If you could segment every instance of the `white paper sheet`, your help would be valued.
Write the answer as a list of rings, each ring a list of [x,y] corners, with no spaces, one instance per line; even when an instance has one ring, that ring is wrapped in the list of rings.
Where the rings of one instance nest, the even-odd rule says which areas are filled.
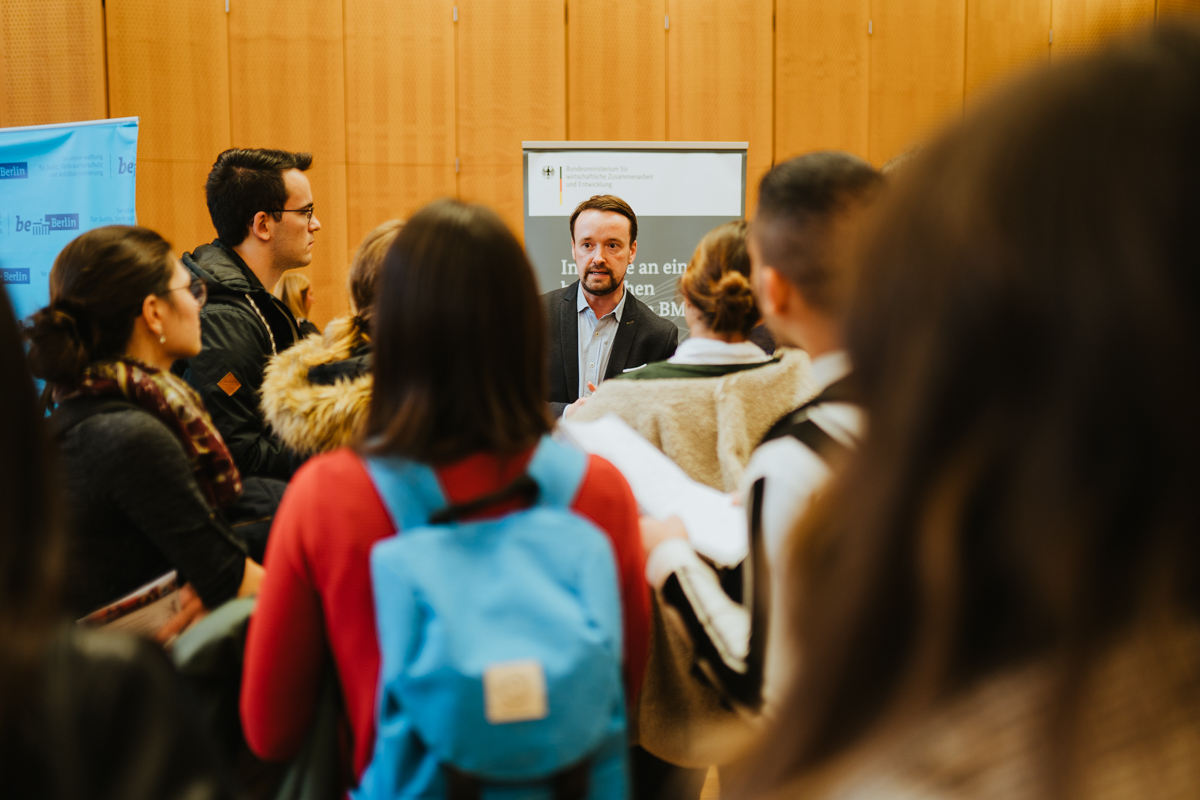
[[[628,481],[643,515],[662,519],[675,515],[679,516],[687,529],[690,541],[696,551],[722,566],[731,567],[741,562],[748,554],[748,535],[745,509],[734,504],[732,497],[691,479],[679,466],[613,413],[598,420],[586,422],[559,421],[558,437],[588,453],[601,456],[613,464]]]
[[[151,637],[181,609],[176,571],[172,571],[139,588],[122,598],[80,619],[78,623],[98,626],[106,630],[118,630]]]

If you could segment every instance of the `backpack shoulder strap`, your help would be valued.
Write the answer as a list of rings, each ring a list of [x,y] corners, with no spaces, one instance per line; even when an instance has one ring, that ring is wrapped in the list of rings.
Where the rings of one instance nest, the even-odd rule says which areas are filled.
[[[856,401],[856,394],[849,376],[833,383],[818,395],[783,417],[774,424],[760,442],[760,446],[772,440],[790,436],[799,441],[815,453],[818,457],[827,462],[831,459],[844,453],[848,448],[833,437],[811,419],[809,411],[825,403],[851,403]]]
[[[446,501],[434,471],[428,466],[398,457],[370,457],[365,459],[365,466],[398,531],[427,524],[431,514],[445,505]]]
[[[778,438],[789,436],[797,440],[811,450],[823,461],[828,463],[835,458],[844,455],[849,449],[829,434],[807,415],[807,411],[798,419],[793,420],[780,431]]]
[[[367,470],[395,525],[401,530],[431,523],[440,524],[496,502],[520,486],[516,483],[499,492],[463,506],[452,507],[453,513],[447,514],[447,501],[433,470],[426,465],[396,457],[371,457],[364,460]],[[525,473],[537,484],[537,505],[567,509],[575,499],[587,468],[587,455],[553,441],[548,435],[541,440]]]
[[[527,469],[527,474],[534,479],[539,488],[538,504],[552,507],[569,508],[577,495],[588,466],[588,455],[557,442],[545,435],[536,449]]]

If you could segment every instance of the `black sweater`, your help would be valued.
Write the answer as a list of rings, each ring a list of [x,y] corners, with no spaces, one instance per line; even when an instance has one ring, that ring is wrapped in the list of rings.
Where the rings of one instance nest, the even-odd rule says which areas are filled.
[[[62,468],[67,501],[69,544],[67,596],[70,611],[77,619],[176,568],[182,579],[190,582],[210,609],[233,597],[242,582],[246,553],[226,524],[209,508],[197,484],[182,446],[166,426],[146,411],[131,409],[93,415],[67,430],[61,438]]]

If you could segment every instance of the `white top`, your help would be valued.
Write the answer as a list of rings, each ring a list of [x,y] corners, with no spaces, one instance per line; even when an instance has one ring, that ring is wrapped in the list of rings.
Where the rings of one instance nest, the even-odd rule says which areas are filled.
[[[818,388],[818,393],[849,374],[851,366],[848,354],[840,350],[836,350],[824,354],[812,360],[811,365],[811,374]]]
[[[690,337],[678,345],[674,355],[668,359],[668,363],[699,365],[720,365],[754,363],[762,363],[772,358],[753,342],[730,343],[710,338]]]

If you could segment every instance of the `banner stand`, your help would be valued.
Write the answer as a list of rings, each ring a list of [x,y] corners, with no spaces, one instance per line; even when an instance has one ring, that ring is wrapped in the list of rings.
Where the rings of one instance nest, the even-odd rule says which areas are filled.
[[[68,242],[86,230],[109,224],[136,224],[135,191],[136,152],[139,123],[137,116],[71,123],[0,129],[0,275],[19,319],[24,319],[49,303],[48,275],[57,255]]]
[[[625,278],[627,289],[660,316],[671,319],[681,328],[681,341],[688,333],[677,285],[700,239],[713,227],[745,216],[747,142],[523,142],[524,220],[524,243],[543,292],[569,285],[578,278],[571,248],[569,219],[576,206],[593,195],[612,194],[628,202],[638,219],[638,250]]]

